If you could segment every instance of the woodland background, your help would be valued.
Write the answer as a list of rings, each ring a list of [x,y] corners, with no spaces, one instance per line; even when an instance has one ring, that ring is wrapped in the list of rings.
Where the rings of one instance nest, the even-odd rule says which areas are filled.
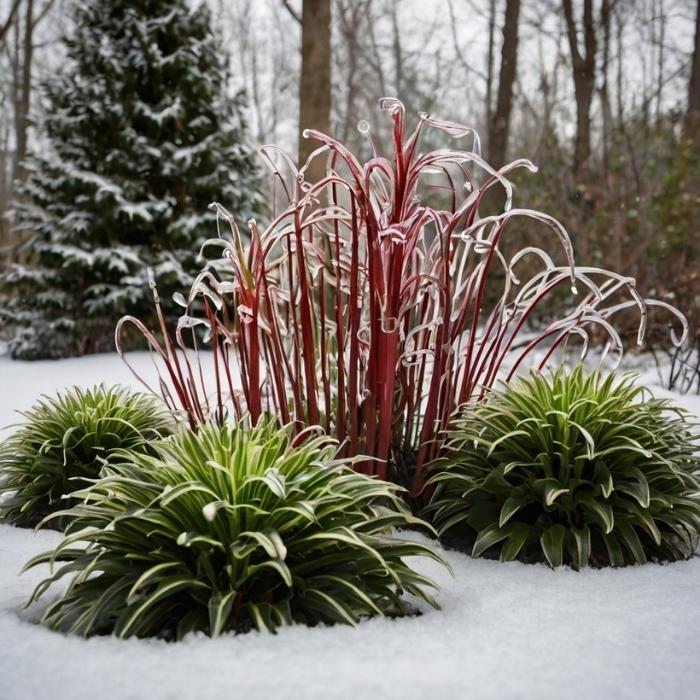
[[[697,348],[700,316],[700,3],[685,0],[218,0],[208,2],[231,59],[229,92],[246,91],[248,132],[255,144],[278,143],[304,159],[314,144],[298,136],[304,126],[330,132],[364,155],[367,138],[357,130],[358,120],[366,118],[377,141],[386,136],[387,121],[376,108],[380,96],[400,97],[411,116],[423,111],[478,128],[487,160],[496,167],[518,157],[528,157],[540,167],[540,172],[515,181],[517,205],[546,211],[561,219],[573,237],[579,264],[605,266],[636,277],[644,293],[676,304],[689,316]],[[27,176],[22,164],[28,148],[41,149],[32,125],[44,106],[36,86],[62,63],[61,36],[70,30],[69,0],[0,0],[0,245],[3,261],[14,259],[18,242],[8,210],[18,183]]]

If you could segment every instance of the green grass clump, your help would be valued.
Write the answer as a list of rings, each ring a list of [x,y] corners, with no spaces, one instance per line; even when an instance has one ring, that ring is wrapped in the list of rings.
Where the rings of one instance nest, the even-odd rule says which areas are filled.
[[[124,388],[98,386],[88,390],[77,388],[55,397],[45,397],[23,415],[26,420],[0,447],[0,494],[5,494],[0,501],[0,519],[21,526],[33,526],[52,513],[67,507],[72,493],[98,477],[103,465],[118,448],[149,452],[152,441],[172,433],[175,427],[174,419],[158,398],[144,394],[131,394]],[[54,526],[61,526],[66,520],[56,519],[51,521]]]
[[[177,639],[194,630],[214,636],[227,631],[270,630],[292,623],[356,623],[365,616],[406,614],[413,609],[404,592],[436,605],[428,590],[436,585],[405,563],[404,557],[425,556],[442,561],[428,546],[392,535],[392,529],[426,524],[411,516],[400,496],[401,488],[355,472],[336,458],[336,444],[323,436],[293,444],[293,430],[262,423],[254,428],[206,423],[195,432],[186,432],[158,444],[158,456],[122,453],[120,460],[103,469],[103,479],[79,492],[81,502],[71,509],[68,533],[56,549],[34,558],[26,567],[48,562],[61,564],[54,574],[38,586],[28,604],[36,599],[56,580],[72,574],[68,589],[47,607],[43,620],[52,627],[85,636],[110,632],[121,638],[133,636]]]
[[[445,459],[435,465],[429,484],[434,488],[428,512],[442,537],[458,543],[470,543],[473,555],[500,553],[502,560],[546,561],[552,566],[620,565],[687,558],[696,550],[700,527],[700,483],[697,476],[700,465],[687,413],[667,401],[653,398],[647,390],[635,384],[633,375],[603,377],[598,373],[586,374],[580,366],[570,373],[560,369],[550,380],[536,371],[491,394],[485,402],[464,408],[449,435]]]

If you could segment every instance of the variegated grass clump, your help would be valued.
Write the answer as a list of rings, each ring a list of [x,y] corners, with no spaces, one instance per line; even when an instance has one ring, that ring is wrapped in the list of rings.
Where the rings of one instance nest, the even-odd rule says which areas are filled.
[[[436,464],[429,485],[434,488],[429,510],[441,535],[473,541],[473,556],[500,550],[501,559],[545,560],[552,566],[620,565],[687,558],[696,550],[700,528],[700,463],[687,413],[667,401],[654,398],[636,383],[633,375],[603,377],[598,373],[587,374],[580,366],[570,373],[561,369],[550,379],[536,372],[490,394],[485,402],[465,408],[449,434],[446,458]]]
[[[87,485],[88,480],[96,479],[106,461],[119,448],[148,452],[152,441],[171,434],[175,427],[175,419],[156,396],[129,393],[125,388],[97,386],[87,390],[76,388],[54,397],[45,397],[23,415],[26,420],[0,447],[0,494],[7,494],[0,502],[0,518],[17,525],[32,526],[54,511],[68,507],[71,493]],[[64,521],[60,519],[50,521],[56,526]]]
[[[73,575],[67,590],[47,607],[43,620],[54,628],[82,635],[112,633],[121,638],[133,636],[179,639],[192,630],[215,636],[227,631],[270,630],[296,622],[354,624],[367,615],[402,615],[413,609],[404,592],[437,606],[429,591],[436,584],[403,561],[410,556],[440,557],[423,544],[392,536],[392,528],[426,524],[410,515],[396,486],[357,473],[336,458],[337,446],[326,437],[294,436],[291,427],[280,429],[264,422],[249,430],[238,425],[205,425],[160,443],[157,456],[122,453],[120,461],[105,468],[102,479],[79,493],[81,502],[69,511],[70,525],[65,538],[56,548],[31,560],[26,567],[48,562],[59,567],[35,591],[28,604],[40,597],[56,579]]]

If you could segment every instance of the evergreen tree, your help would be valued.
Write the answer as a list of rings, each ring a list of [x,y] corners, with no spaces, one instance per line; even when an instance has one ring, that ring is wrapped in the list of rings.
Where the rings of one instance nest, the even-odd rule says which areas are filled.
[[[63,70],[44,84],[46,108],[35,153],[29,160],[30,177],[22,189],[14,210],[18,228],[27,239],[27,262],[13,265],[0,280],[10,299],[3,313],[15,333],[9,349],[15,358],[60,357],[112,349],[115,322],[125,313],[146,316],[154,309],[147,274],[150,267],[168,312],[174,314],[172,292],[187,290],[201,264],[196,261],[202,241],[216,235],[215,216],[207,205],[218,200],[243,223],[262,208],[262,198],[255,154],[245,141],[242,95],[227,96],[227,57],[212,26],[210,13],[204,4],[193,11],[185,0],[93,0],[75,5],[73,36],[66,40],[67,61]]]

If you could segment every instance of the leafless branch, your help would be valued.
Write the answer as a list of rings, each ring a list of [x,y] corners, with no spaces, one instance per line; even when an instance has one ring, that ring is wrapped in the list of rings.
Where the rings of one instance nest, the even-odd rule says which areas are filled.
[[[460,64],[465,71],[471,73],[484,80],[487,80],[487,76],[483,72],[476,69],[467,61],[459,45],[457,33],[457,20],[454,8],[453,0],[449,0],[448,5],[450,17],[450,25],[453,43],[453,47],[457,58]]]
[[[55,0],[47,0],[47,1],[35,18],[32,24],[32,29],[35,29],[43,20],[47,16],[55,2]]]
[[[289,0],[282,0],[282,3],[287,10],[297,23],[301,26],[302,24],[302,20],[301,16],[297,13],[291,5]]]
[[[4,38],[8,31],[12,23],[21,3],[21,0],[14,0],[9,12],[7,19],[0,27],[0,43],[4,42]]]

